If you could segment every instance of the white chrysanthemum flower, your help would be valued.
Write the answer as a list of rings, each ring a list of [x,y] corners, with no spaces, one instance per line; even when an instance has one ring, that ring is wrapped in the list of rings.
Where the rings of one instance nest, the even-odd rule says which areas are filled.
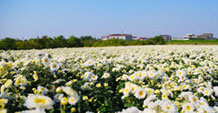
[[[87,60],[84,65],[85,66],[87,67],[90,66],[94,65],[95,62],[92,60]]]
[[[194,107],[192,103],[184,103],[182,107],[182,109],[185,113],[186,112],[190,113],[194,111]]]
[[[131,108],[124,109],[120,112],[117,113],[140,113],[141,112],[138,108],[134,107],[129,107]]]
[[[208,72],[210,71],[210,68],[208,66],[204,66],[203,69],[203,71]]]
[[[146,71],[142,71],[141,73],[143,78],[144,76],[144,78],[147,77],[147,72]]]
[[[1,108],[0,113],[7,113],[7,109],[2,109]]]
[[[194,95],[193,94],[192,92],[183,92],[177,97],[182,97],[186,99],[187,100],[188,100],[190,95]]]
[[[218,107],[216,106],[214,106],[213,109],[214,112],[217,113],[218,111]]]
[[[198,78],[199,82],[203,82],[204,80],[202,76],[199,76]]]
[[[156,99],[156,95],[151,95],[149,96],[144,100],[143,105],[147,106],[152,100]]]
[[[185,83],[180,85],[181,88],[179,89],[186,90],[187,90],[191,88],[192,87],[188,84]]]
[[[147,109],[144,109],[142,113],[157,113],[155,110],[146,108]]]
[[[213,92],[213,89],[209,88],[204,88],[203,94],[206,96],[210,96]]]
[[[161,90],[162,94],[164,94],[168,96],[170,95],[171,97],[172,93],[169,89],[161,89],[160,92]]]
[[[208,102],[207,101],[207,100],[202,97],[201,97],[199,101],[199,105],[202,106],[209,106]]]
[[[161,106],[164,111],[168,113],[177,113],[177,110],[176,105],[168,101],[163,102],[163,105]]]
[[[213,87],[213,89],[214,91],[216,96],[218,96],[218,86],[217,86]]]
[[[105,74],[101,77],[107,79],[108,77],[109,79],[110,75],[109,73],[103,73]]]
[[[193,95],[189,95],[189,97],[188,97],[190,102],[194,104],[198,102],[198,98],[197,97]]]
[[[20,112],[23,113],[46,113],[44,109],[43,109],[36,108],[36,109],[31,110],[27,110]],[[1,113],[1,112],[0,111],[0,113]]]
[[[126,96],[128,96],[131,90],[131,88],[129,87],[125,87],[123,91],[123,94]]]
[[[186,75],[185,74],[181,74],[179,77],[179,81],[178,79],[179,82],[186,80]]]
[[[198,113],[217,113],[214,111],[213,110],[211,107],[207,106],[199,106],[201,107],[197,109]]]
[[[26,57],[25,57],[27,60],[32,59],[32,55],[30,54],[26,54]]]
[[[81,87],[82,91],[83,90],[90,88],[89,82],[85,82]]]
[[[200,87],[197,89],[198,93],[203,93],[204,89],[204,87]]]
[[[78,93],[76,91],[69,87],[63,87],[62,85],[62,88],[63,92],[64,92],[68,95],[74,97],[78,97]]]
[[[134,95],[136,98],[141,99],[145,98],[146,94],[145,90],[141,88],[138,87]]]
[[[91,72],[85,72],[83,76],[83,78],[85,81],[89,80],[92,75],[95,75]]]
[[[55,62],[52,62],[50,65],[50,70],[53,71],[57,71],[59,68],[59,64]]]
[[[176,73],[176,74],[178,77],[183,76],[185,77],[186,76],[186,72],[183,70],[178,70]]]
[[[43,94],[47,94],[48,90],[48,89],[42,86],[38,86],[37,89],[37,90]]]
[[[93,74],[90,76],[91,81],[94,81],[98,79],[98,76]]]
[[[154,89],[150,88],[145,88],[145,90],[147,94],[148,95],[152,95],[154,93]]]
[[[74,105],[78,102],[79,98],[80,97],[70,97],[68,100],[69,104]]]
[[[148,71],[147,73],[149,78],[152,79],[156,77],[157,75],[158,74],[154,71]]]
[[[124,74],[123,74],[122,78],[123,80],[127,80],[128,79],[128,75]]]
[[[131,75],[127,78],[131,81],[134,81],[138,79],[138,78],[139,77],[134,74]]]
[[[30,109],[35,108],[47,109],[51,109],[53,104],[54,104],[53,100],[49,97],[48,96],[40,95],[29,95],[26,100],[24,105],[28,108]]]
[[[164,104],[162,104],[163,102],[159,100],[158,100],[154,102],[151,102],[147,105],[149,110],[150,109],[156,110],[156,112],[160,113],[158,112],[162,111],[162,107],[160,107]]]
[[[54,100],[55,102],[59,102],[64,96],[64,94],[55,94],[54,96]]]
[[[27,80],[24,76],[20,76],[20,77],[15,78],[15,82],[14,85],[17,86],[25,86],[27,84]]]
[[[93,113],[95,112],[87,111],[85,112],[88,113]]]
[[[47,57],[43,57],[42,60],[43,65],[45,66],[49,66],[50,62],[50,59]]]
[[[138,87],[136,86],[138,85],[132,84],[129,86],[131,90],[129,91],[134,94],[136,91]]]

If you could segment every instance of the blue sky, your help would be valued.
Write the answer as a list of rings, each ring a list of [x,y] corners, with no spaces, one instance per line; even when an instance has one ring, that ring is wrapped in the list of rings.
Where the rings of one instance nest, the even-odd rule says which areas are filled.
[[[113,33],[119,33],[123,30],[124,33],[129,33],[138,36],[143,36],[150,37],[161,34],[170,34],[174,37],[182,37],[187,33],[200,34],[206,32],[212,32],[218,38],[218,0],[0,0],[0,38],[9,37],[24,39],[33,38],[45,35],[52,36],[63,35],[67,37],[71,35],[79,36],[86,35],[90,35],[97,37]]]

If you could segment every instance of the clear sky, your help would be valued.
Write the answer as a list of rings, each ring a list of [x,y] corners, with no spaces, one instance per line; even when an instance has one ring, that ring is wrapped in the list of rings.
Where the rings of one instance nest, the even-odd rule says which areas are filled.
[[[63,35],[67,37],[71,35],[79,36],[86,35],[91,35],[95,37],[101,37],[99,36],[115,33],[119,33],[123,32],[132,34],[136,36],[143,36],[150,37],[161,34],[170,34],[174,37],[182,37],[188,33],[200,34],[206,32],[214,33],[215,36],[218,37],[218,0],[0,0],[0,38],[9,37],[24,39],[33,38],[45,35],[52,36]]]

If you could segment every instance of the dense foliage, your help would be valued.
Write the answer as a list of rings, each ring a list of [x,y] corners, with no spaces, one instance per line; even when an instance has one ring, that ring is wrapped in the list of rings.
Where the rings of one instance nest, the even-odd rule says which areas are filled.
[[[212,40],[197,39],[193,39],[195,40],[172,40],[165,43],[167,45],[218,45],[218,39]]]
[[[212,113],[218,113],[217,100],[218,102],[218,48],[213,46],[130,46],[126,47],[110,47],[88,48],[65,48],[55,49],[33,50],[5,51],[1,51],[0,56],[0,112],[3,113],[46,113],[67,113],[71,112],[84,113],[112,113],[116,112],[127,113]]]
[[[62,35],[52,38],[47,36],[43,36],[40,38],[33,38],[26,40],[22,40],[10,38],[7,38],[0,40],[0,49],[5,50],[18,50],[37,49],[54,48],[73,47],[93,47],[112,46],[119,46],[138,45],[147,45],[164,44],[163,38],[158,36],[148,40],[142,41],[134,40],[130,41],[124,40],[113,39],[105,41],[99,40],[96,39],[91,36],[82,36],[79,38],[72,36],[67,39],[63,36]]]

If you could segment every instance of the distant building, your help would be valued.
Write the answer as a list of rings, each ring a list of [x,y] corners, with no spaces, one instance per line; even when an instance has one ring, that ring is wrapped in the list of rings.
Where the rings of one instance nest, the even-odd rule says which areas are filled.
[[[184,39],[189,39],[194,37],[195,35],[191,33],[187,34],[184,36]]]
[[[184,39],[189,39],[194,38],[192,39],[199,38],[209,40],[214,39],[213,36],[213,34],[211,33],[204,33],[200,35],[188,34],[185,36],[184,35]]]
[[[203,33],[202,35],[198,35],[198,38],[201,38],[209,40],[215,39],[213,37],[213,34],[211,33]]]
[[[172,40],[172,39],[171,35],[159,35],[165,40],[163,41],[168,41]]]
[[[134,37],[130,34],[110,34],[107,36],[102,36],[102,40],[115,39],[129,40],[132,40],[133,38]]]
[[[108,40],[109,38],[109,36],[102,36],[102,40]]]
[[[135,36],[131,39],[136,40],[137,40],[139,39]]]
[[[147,40],[147,38],[145,37],[141,37],[137,40]]]

